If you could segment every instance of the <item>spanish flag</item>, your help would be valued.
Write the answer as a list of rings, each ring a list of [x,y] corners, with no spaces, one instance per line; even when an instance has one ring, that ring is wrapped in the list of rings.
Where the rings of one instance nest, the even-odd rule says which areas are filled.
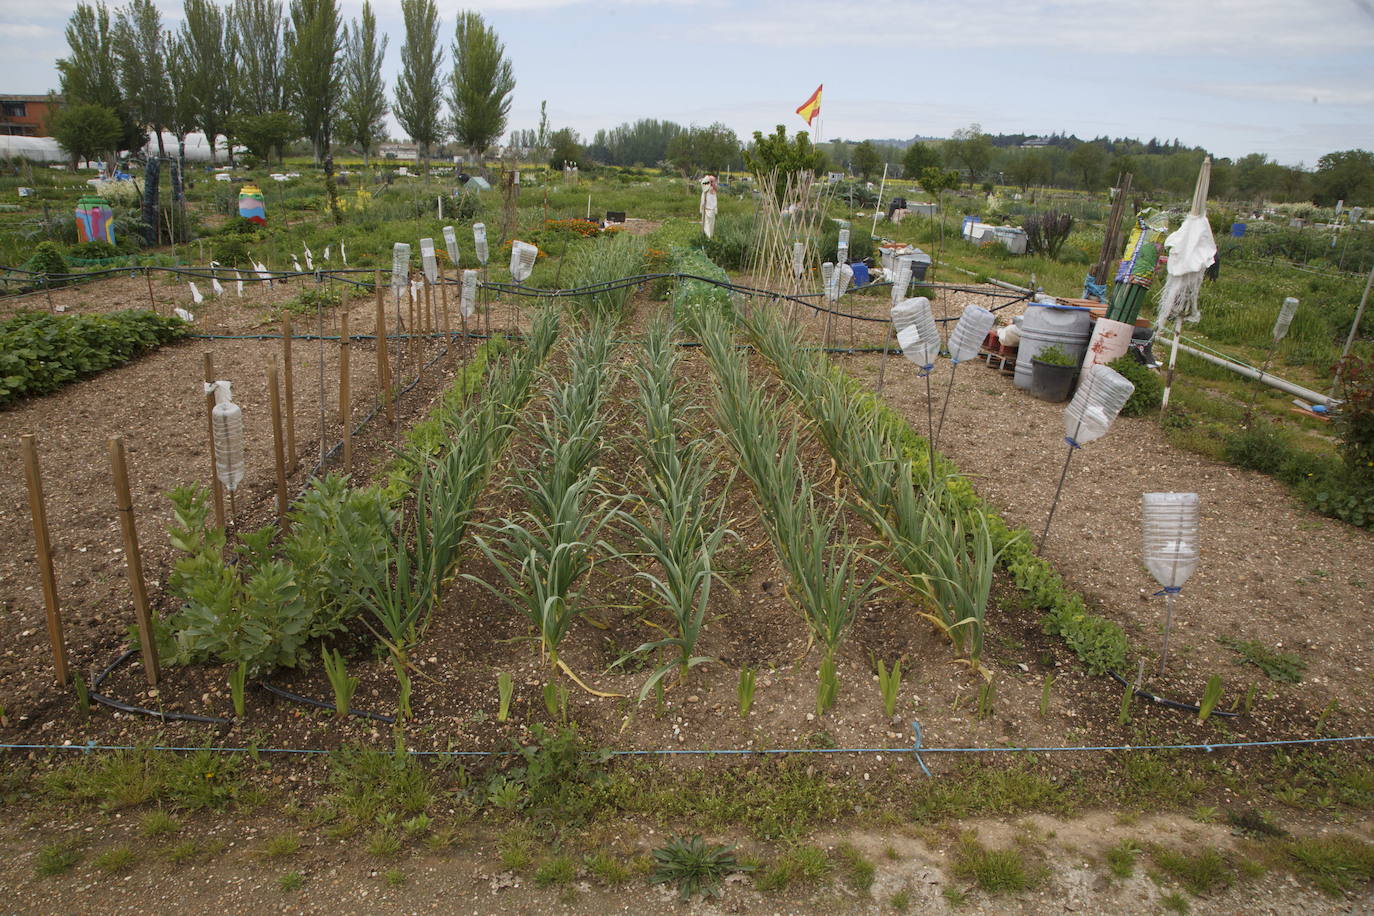
[[[807,100],[801,106],[796,109],[796,113],[802,117],[810,127],[820,113],[821,99],[823,84],[821,84]]]

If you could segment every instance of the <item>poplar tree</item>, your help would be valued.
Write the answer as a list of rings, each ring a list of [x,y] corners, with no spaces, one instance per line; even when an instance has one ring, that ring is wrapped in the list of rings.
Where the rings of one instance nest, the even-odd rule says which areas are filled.
[[[426,176],[428,172],[431,147],[442,141],[443,134],[439,109],[442,97],[440,69],[442,65],[443,50],[440,44],[438,10],[434,0],[400,0],[406,35],[401,51],[401,72],[395,89],[395,113],[398,121],[412,141],[418,144]]]
[[[381,70],[388,39],[384,34],[378,39],[375,16],[369,2],[363,3],[361,22],[354,20],[347,36],[342,63],[344,94],[340,131],[352,143],[361,148],[365,165],[370,165],[370,153],[385,130],[384,119],[388,109]]]
[[[342,219],[338,209],[332,150],[334,121],[338,113],[342,71],[338,64],[342,48],[342,38],[337,0],[291,0],[284,42],[288,99],[313,147],[316,161],[322,161],[325,174],[326,193],[330,208],[336,222]]]
[[[71,55],[56,62],[63,100],[67,105],[84,104],[98,105],[113,112],[120,122],[120,134],[115,143],[116,149],[133,150],[141,148],[146,142],[146,135],[132,117],[120,88],[118,65],[114,50],[114,36],[108,9],[102,1],[94,4],[78,3],[67,24],[65,32]],[[116,152],[114,146],[101,152]]]
[[[160,13],[151,0],[132,0],[118,11],[113,36],[113,51],[118,64],[120,82],[132,117],[139,125],[150,128],[155,132],[160,157],[166,154],[162,131],[168,125],[170,98],[166,68],[167,51]]]
[[[227,29],[226,12],[211,0],[184,0],[184,20],[177,37],[186,57],[185,91],[189,98],[194,126],[203,132],[210,146],[211,163],[215,163],[215,138],[221,133],[227,134],[233,98],[229,77],[236,69],[234,50]]]
[[[453,132],[460,143],[468,147],[479,161],[491,143],[504,133],[515,83],[511,63],[504,58],[505,46],[479,13],[465,10],[458,17],[452,54],[454,65],[451,79],[449,100],[453,119]]]

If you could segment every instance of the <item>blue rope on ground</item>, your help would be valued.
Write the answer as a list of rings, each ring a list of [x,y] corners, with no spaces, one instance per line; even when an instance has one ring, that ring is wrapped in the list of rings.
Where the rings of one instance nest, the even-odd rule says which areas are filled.
[[[1374,741],[1374,735],[1288,739],[1260,741],[1177,744],[1072,746],[933,747],[923,746],[920,723],[913,719],[914,743],[908,747],[847,748],[701,749],[649,749],[609,751],[610,757],[696,756],[700,757],[861,754],[911,754],[927,777],[934,776],[922,758],[926,754],[1134,752],[1141,751],[1200,751],[1211,753],[1219,750],[1270,747],[1310,746]],[[0,749],[19,751],[78,751],[83,752],[148,750],[160,752],[196,752],[316,755],[329,755],[335,751],[319,748],[264,748],[217,746],[172,746],[102,745],[92,741],[85,744],[32,744],[2,743]],[[436,758],[492,758],[517,756],[519,751],[407,751],[408,756]]]

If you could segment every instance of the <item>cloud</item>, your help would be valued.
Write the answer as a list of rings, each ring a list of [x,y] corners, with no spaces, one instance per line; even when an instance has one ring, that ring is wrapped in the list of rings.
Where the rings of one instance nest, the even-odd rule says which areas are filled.
[[[863,7],[862,28],[849,26],[831,3],[820,0],[767,0],[754,10],[725,17],[694,29],[697,35],[723,41],[781,47],[867,46],[876,54],[908,54],[919,70],[920,49],[1016,50],[1023,66],[1044,52],[1167,58],[1195,54],[1233,58],[1288,52],[1365,51],[1374,37],[1374,22],[1348,3],[1296,4],[1247,0],[1158,0],[1149,6],[1103,3],[1092,0],[1036,0],[972,3],[961,0],[935,0],[917,5],[901,0],[874,0]],[[1076,61],[1044,59],[1042,64],[1072,73]],[[890,38],[904,36],[899,46]]]

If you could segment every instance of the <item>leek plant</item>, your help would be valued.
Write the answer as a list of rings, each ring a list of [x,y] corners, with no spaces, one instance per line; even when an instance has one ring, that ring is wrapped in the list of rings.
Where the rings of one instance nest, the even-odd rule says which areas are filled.
[[[714,498],[707,497],[708,486],[719,471],[701,439],[679,443],[677,424],[683,399],[680,383],[673,378],[677,355],[671,343],[672,325],[660,322],[652,325],[633,377],[638,394],[636,405],[644,421],[644,433],[635,439],[646,484],[646,494],[635,500],[634,512],[621,508],[614,513],[632,542],[634,555],[651,557],[659,567],[659,574],[638,570],[634,576],[648,584],[651,595],[673,616],[674,632],[667,637],[642,644],[616,663],[640,654],[676,649],[676,657],[654,670],[640,691],[640,702],[675,669],[682,683],[690,669],[714,659],[694,654],[709,605],[712,583],[716,576],[710,561],[725,539],[735,535],[723,522],[728,485]]]
[[[835,460],[841,464],[859,496],[858,508],[888,543],[907,584],[933,611],[926,614],[976,666],[982,651],[985,614],[994,570],[1002,552],[995,550],[985,516],[963,512],[936,481],[918,481],[916,465],[896,446],[876,419],[855,413],[847,384],[822,354],[804,349],[796,332],[783,325],[776,316],[761,308],[745,324],[753,342],[772,364],[817,429],[817,434]]]
[[[817,508],[812,486],[801,469],[796,428],[784,436],[776,415],[779,406],[750,383],[746,363],[735,353],[726,319],[711,312],[698,312],[693,319],[716,379],[716,417],[753,488],[774,547],[791,583],[790,591],[808,621],[811,636],[822,644],[824,650],[817,710],[824,713],[832,704],[838,688],[835,672],[835,657],[861,605],[873,595],[877,571],[866,576],[857,571],[866,558],[860,547],[851,541],[840,510],[826,516]],[[831,533],[839,527],[839,542],[831,545]]]
[[[611,499],[595,502],[598,471],[594,463],[601,447],[602,407],[609,384],[613,323],[600,320],[572,342],[568,381],[552,383],[546,413],[536,426],[537,459],[518,465],[511,486],[523,499],[527,508],[498,524],[484,526],[488,536],[475,539],[508,588],[503,589],[471,575],[464,575],[525,615],[537,631],[542,653],[556,666],[558,647],[580,609],[576,584],[591,570],[597,555],[611,552],[600,533],[611,518]]]

